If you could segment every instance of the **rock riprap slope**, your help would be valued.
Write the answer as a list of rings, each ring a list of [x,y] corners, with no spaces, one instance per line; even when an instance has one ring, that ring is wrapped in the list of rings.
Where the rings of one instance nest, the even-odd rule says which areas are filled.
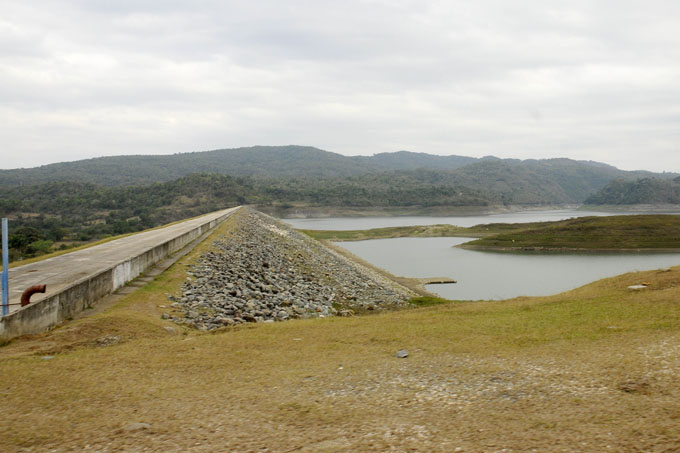
[[[378,310],[405,306],[414,293],[380,274],[346,258],[318,242],[259,212],[244,208],[236,217],[233,229],[214,243],[210,251],[202,256],[194,266],[190,268],[179,297],[171,296],[176,314],[163,314],[166,318],[204,330],[211,330],[222,326],[248,322],[271,322],[291,319],[351,314],[351,310]]]

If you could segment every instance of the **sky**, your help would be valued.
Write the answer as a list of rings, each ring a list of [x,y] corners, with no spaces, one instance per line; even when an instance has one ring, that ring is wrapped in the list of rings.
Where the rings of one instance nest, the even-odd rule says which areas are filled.
[[[307,145],[351,156],[403,150],[443,155],[494,156],[519,159],[564,157],[605,162],[627,170],[680,171],[680,2],[676,0],[476,0],[472,1],[438,0],[247,0],[56,0],[0,1],[0,168],[32,167],[57,162],[124,154],[166,154],[258,145]]]

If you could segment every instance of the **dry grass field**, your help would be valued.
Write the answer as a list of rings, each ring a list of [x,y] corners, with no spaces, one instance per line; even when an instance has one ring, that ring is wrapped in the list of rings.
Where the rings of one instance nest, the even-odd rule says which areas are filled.
[[[16,340],[0,348],[0,411],[6,424],[0,439],[0,451],[148,451],[335,452],[387,451],[402,452],[481,452],[680,451],[680,268],[623,275],[556,296],[492,302],[459,302],[375,315],[250,325],[209,334],[188,330],[159,318],[169,308],[166,293],[177,293],[186,266],[211,243],[207,241],[154,281],[106,310],[38,336]],[[649,288],[633,292],[627,286],[648,281]],[[229,234],[230,219],[214,234]],[[408,358],[396,358],[399,349],[408,349]]]

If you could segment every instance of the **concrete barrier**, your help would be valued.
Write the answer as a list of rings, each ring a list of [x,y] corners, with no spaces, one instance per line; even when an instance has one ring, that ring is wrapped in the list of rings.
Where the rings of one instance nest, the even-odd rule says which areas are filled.
[[[84,309],[92,307],[101,298],[112,293],[134,279],[159,261],[182,249],[196,239],[210,232],[230,216],[236,209],[224,213],[168,240],[163,241],[156,245],[139,251],[129,258],[113,265],[104,270],[81,278],[43,299],[22,308],[0,318],[0,339],[7,340],[19,336],[44,332],[64,321],[72,318]]]

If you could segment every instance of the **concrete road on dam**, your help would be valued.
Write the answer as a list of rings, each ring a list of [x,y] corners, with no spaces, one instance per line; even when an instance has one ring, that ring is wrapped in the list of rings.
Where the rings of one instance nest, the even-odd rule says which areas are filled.
[[[34,294],[31,300],[32,304],[60,291],[77,281],[89,275],[95,275],[123,261],[192,230],[202,224],[236,211],[238,207],[212,213],[162,228],[146,231],[118,239],[102,244],[30,264],[11,268],[9,274],[10,304],[19,304],[21,296],[24,290],[33,285],[47,284],[47,292],[43,294]],[[21,305],[9,305],[10,313],[19,309]]]

